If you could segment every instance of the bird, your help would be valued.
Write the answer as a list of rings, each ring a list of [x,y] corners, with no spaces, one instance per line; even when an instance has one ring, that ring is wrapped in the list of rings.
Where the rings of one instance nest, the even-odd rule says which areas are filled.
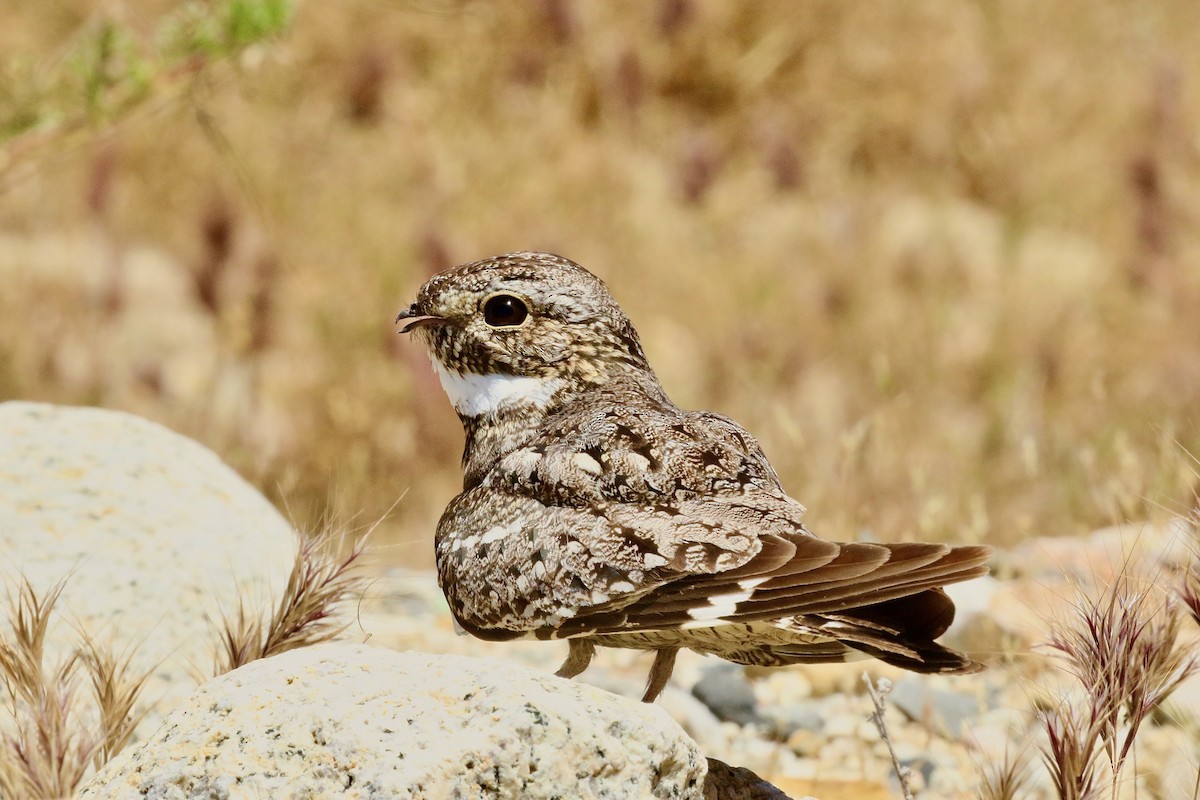
[[[634,326],[601,279],[567,258],[544,252],[516,252],[457,266],[430,277],[395,323],[427,347],[433,368],[465,431],[462,491],[449,502],[435,528],[434,543],[438,581],[456,622],[464,632],[487,641],[567,640],[569,652],[556,674],[571,679],[587,669],[598,646],[652,651],[654,656],[642,700],[652,703],[667,685],[682,647],[744,665],[779,666],[873,658],[918,673],[970,674],[983,665],[935,641],[952,623],[955,606],[942,587],[987,574],[988,546],[913,542],[883,543],[823,541],[805,526],[805,507],[786,493],[757,440],[735,421],[714,412],[682,410],[668,398],[649,362]]]

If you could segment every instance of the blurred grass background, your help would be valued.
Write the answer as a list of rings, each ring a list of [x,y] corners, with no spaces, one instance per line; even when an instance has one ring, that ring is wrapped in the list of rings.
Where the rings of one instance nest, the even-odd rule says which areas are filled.
[[[286,0],[60,0],[51,4],[0,2],[0,397],[102,405],[143,414],[207,443],[307,527],[328,519],[365,525],[386,514],[378,540],[399,563],[429,565],[433,523],[458,486],[461,431],[421,352],[393,333],[392,319],[428,275],[450,265],[513,249],[552,249],[599,273],[631,315],[667,390],[681,406],[721,410],[754,431],[819,533],[830,538],[983,540],[998,543],[1186,512],[1196,490],[1200,424],[1200,5],[1191,0],[1142,3],[932,0],[898,3],[550,0],[535,2],[352,0],[294,5]]]

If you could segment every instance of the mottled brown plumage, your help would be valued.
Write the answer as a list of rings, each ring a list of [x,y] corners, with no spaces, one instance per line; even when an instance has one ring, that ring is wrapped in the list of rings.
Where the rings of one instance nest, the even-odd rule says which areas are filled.
[[[889,545],[825,542],[802,525],[803,506],[788,496],[754,438],[734,422],[718,414],[680,410],[667,398],[646,359],[633,326],[599,279],[567,259],[543,253],[516,253],[457,267],[431,278],[399,320],[423,341],[466,430],[463,492],[450,502],[437,527],[435,543],[440,583],[456,619],[467,632],[488,640],[570,638],[570,655],[558,674],[572,677],[586,667],[596,644],[658,651],[645,698],[652,701],[668,680],[677,648],[685,647],[740,663],[771,666],[838,660],[861,653],[919,672],[971,672],[979,665],[933,641],[949,626],[955,609],[940,587],[986,573],[987,547],[910,543]]]

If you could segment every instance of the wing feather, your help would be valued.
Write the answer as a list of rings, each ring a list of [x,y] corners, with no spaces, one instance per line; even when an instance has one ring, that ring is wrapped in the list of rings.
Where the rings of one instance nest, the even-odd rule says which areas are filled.
[[[838,659],[855,650],[925,671],[967,669],[971,661],[932,642],[953,617],[953,607],[939,587],[986,574],[987,547],[915,543],[835,543],[816,538],[803,524],[804,507],[786,495],[754,439],[733,422],[717,415],[682,412],[663,398],[635,409],[599,394],[594,411],[573,413],[548,424],[543,436],[505,455],[491,473],[452,502],[438,528],[439,573],[456,618],[477,635],[518,636],[527,631],[540,638],[603,636],[743,624],[802,630],[806,637],[771,644],[773,661]]]

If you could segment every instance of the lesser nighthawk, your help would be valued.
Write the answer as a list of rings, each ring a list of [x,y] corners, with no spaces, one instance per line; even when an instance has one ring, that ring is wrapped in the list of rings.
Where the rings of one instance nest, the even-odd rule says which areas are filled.
[[[488,640],[569,639],[569,655],[557,674],[569,678],[586,669],[597,645],[656,651],[644,699],[652,702],[668,681],[681,646],[743,664],[771,666],[843,660],[864,654],[916,672],[963,673],[978,670],[976,662],[935,642],[953,620],[954,605],[940,587],[986,574],[987,547],[918,543],[833,543],[816,538],[800,521],[805,508],[786,494],[756,440],[736,423],[716,413],[679,410],[664,393],[629,320],[597,277],[563,257],[532,252],[498,256],[448,270],[431,278],[396,321],[428,345],[434,367],[465,428],[464,487],[443,513],[434,538],[439,581],[457,622],[470,634]]]

